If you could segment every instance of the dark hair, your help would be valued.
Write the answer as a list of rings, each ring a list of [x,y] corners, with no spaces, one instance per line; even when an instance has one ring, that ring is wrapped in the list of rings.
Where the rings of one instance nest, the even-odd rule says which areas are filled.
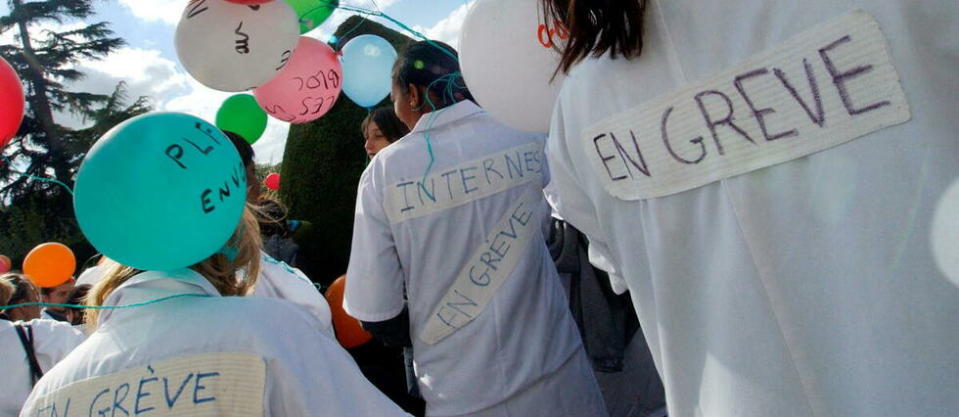
[[[39,291],[36,291],[36,287],[25,275],[14,273],[8,273],[0,276],[0,279],[13,288],[13,292],[9,294],[9,298],[2,303],[2,305],[10,305],[19,304],[27,300],[29,293],[29,289],[34,289],[39,297]]]
[[[82,305],[86,304],[86,298],[89,291],[93,286],[89,284],[83,284],[75,287],[73,289],[70,293],[65,303],[73,305]],[[84,319],[83,309],[79,308],[68,308],[66,309],[74,313],[75,318],[70,324],[77,325],[84,324]]]
[[[407,135],[410,130],[396,115],[393,108],[384,106],[375,109],[368,114],[361,124],[361,131],[364,135],[370,123],[375,123],[376,125],[389,142],[392,143]]]
[[[239,153],[242,161],[245,167],[253,166],[255,153],[251,145],[243,137],[236,133],[231,131],[223,130],[223,132],[231,141]]]
[[[558,23],[564,25],[570,36],[562,51],[562,59],[556,71],[568,72],[573,65],[590,55],[598,57],[609,51],[613,59],[620,55],[627,59],[640,56],[642,49],[643,18],[646,7],[646,0],[541,0],[547,18],[545,23],[547,27],[553,27]],[[550,17],[559,21],[554,23]]]
[[[460,71],[459,59],[456,50],[447,44],[437,41],[430,40],[416,42],[410,45],[395,62],[392,75],[393,81],[403,92],[409,92],[408,83],[418,87],[425,97],[424,106],[429,99],[433,106],[420,110],[429,111],[446,107],[466,99],[473,100]]]

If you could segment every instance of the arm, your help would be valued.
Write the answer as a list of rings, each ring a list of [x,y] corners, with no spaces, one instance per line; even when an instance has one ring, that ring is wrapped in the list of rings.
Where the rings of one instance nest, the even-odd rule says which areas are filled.
[[[382,170],[381,161],[376,161],[369,166],[361,178],[357,198],[353,237],[344,298],[344,309],[352,316],[362,321],[371,323],[382,322],[395,318],[401,314],[405,307],[405,301],[403,296],[404,276],[392,233],[392,229],[383,206],[382,189],[388,185],[383,184],[382,176],[377,174],[377,170]]]
[[[362,327],[387,346],[396,347],[411,347],[412,343],[410,335],[409,314],[408,309],[404,308],[398,316],[384,321],[374,322],[361,321]]]
[[[603,270],[609,274],[612,287],[617,294],[625,292],[627,288],[619,270],[616,260],[607,244],[607,239],[600,224],[600,218],[597,211],[579,178],[581,178],[576,171],[567,145],[568,140],[564,122],[562,100],[555,109],[546,150],[549,166],[550,180],[545,190],[548,201],[555,211],[565,220],[584,233],[589,239],[589,260],[596,267]]]

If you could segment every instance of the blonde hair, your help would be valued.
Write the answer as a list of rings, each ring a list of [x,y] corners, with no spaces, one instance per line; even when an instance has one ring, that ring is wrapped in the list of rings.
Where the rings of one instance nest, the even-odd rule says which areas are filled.
[[[248,205],[244,210],[241,221],[227,245],[237,249],[236,256],[231,260],[226,255],[218,253],[191,267],[189,267],[203,276],[215,287],[222,296],[245,296],[252,290],[259,274],[261,241],[257,216],[253,213],[256,209]],[[143,271],[108,260],[108,269],[103,278],[92,287],[87,297],[87,306],[102,306],[110,294],[129,279]],[[85,312],[87,324],[90,329],[96,328],[98,321],[98,310],[88,308]],[[236,275],[241,270],[245,271],[242,278]]]

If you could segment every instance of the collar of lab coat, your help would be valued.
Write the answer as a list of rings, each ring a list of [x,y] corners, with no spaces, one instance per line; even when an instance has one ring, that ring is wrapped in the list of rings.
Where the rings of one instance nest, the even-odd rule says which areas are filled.
[[[470,100],[463,100],[453,105],[422,115],[410,133],[421,133],[426,132],[465,118],[483,111],[482,109]]]
[[[193,294],[218,297],[219,293],[213,285],[204,277],[191,269],[184,268],[179,270],[171,271],[146,271],[134,276],[121,285],[104,301],[104,305],[125,305],[146,302],[160,298],[183,294]],[[108,322],[112,313],[119,310],[107,309],[100,312],[100,324]]]

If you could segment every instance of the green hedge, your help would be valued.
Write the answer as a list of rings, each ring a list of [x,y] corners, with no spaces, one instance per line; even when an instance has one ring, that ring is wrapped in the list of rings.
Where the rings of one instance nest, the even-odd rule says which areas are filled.
[[[297,240],[300,245],[299,265],[313,280],[326,286],[346,271],[349,258],[355,202],[358,181],[367,163],[360,126],[368,110],[356,105],[344,94],[327,114],[314,122],[291,126],[285,150],[281,173],[283,185],[280,191],[281,200],[290,208],[289,218],[312,222],[312,227]],[[375,34],[389,41],[400,52],[413,40],[380,24],[355,16],[345,21],[335,32],[338,41],[337,49],[352,37],[363,34]],[[388,98],[381,105],[389,105]]]

